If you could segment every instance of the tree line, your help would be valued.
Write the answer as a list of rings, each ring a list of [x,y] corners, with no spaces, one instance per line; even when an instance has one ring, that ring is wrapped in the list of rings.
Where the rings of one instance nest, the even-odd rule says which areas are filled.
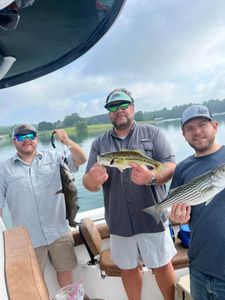
[[[84,118],[80,117],[77,113],[73,113],[73,114],[66,116],[63,121],[52,122],[54,123],[43,121],[38,124],[38,131],[48,130],[52,130],[55,128],[60,128],[73,127],[78,125],[78,123],[80,127],[87,125],[100,124],[106,124],[110,123],[108,116],[108,114],[102,114]],[[180,118],[183,111],[190,105],[194,103],[190,103],[178,106],[175,106],[170,109],[164,108],[159,110],[149,111],[137,111],[135,115],[135,121],[153,121],[157,119],[169,119]],[[205,101],[201,104],[208,106],[212,114],[217,113],[225,112],[225,99],[223,100],[213,100]]]
[[[36,124],[38,131],[42,131],[51,130],[59,128],[76,127],[78,132],[85,132],[88,125],[99,124],[109,124],[110,122],[107,114],[102,114],[84,118],[85,117],[80,117],[78,113],[73,113],[66,116],[63,121],[59,120],[55,122],[42,121]],[[170,109],[164,108],[159,110],[149,111],[137,111],[135,115],[135,121],[153,121],[159,119],[169,119],[180,118],[183,112],[187,107],[194,103],[189,103],[179,106],[175,106]],[[208,106],[212,114],[217,113],[225,112],[225,99],[223,100],[213,100],[205,101],[201,104]],[[9,132],[9,127],[0,127],[0,134],[3,134],[5,132]]]

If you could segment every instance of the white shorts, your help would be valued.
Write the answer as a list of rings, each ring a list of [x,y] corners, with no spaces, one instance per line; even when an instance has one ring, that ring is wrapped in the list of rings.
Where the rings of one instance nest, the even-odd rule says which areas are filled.
[[[117,266],[122,269],[132,269],[138,266],[139,262],[143,262],[146,267],[151,268],[155,268],[163,266],[170,262],[170,261],[177,252],[173,243],[170,232],[169,227],[166,227],[165,231],[157,233],[145,233],[136,235],[129,237],[123,237],[115,235],[110,235],[110,239],[111,253],[112,259]]]

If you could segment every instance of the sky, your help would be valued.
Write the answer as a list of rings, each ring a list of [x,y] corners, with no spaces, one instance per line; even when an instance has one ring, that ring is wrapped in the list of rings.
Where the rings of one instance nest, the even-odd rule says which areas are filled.
[[[127,0],[120,14],[111,28],[94,47],[77,60],[63,68],[41,78],[13,87],[0,90],[1,111],[0,125],[12,125],[22,123],[31,123],[36,124],[42,121],[53,122],[64,119],[67,114],[78,113],[81,118],[106,113],[104,105],[107,94],[115,88],[125,88],[130,90],[135,101],[136,111],[149,111],[161,109],[165,107],[169,109],[176,105],[180,105],[191,102],[198,103],[212,99],[225,100],[225,0],[219,0]]]

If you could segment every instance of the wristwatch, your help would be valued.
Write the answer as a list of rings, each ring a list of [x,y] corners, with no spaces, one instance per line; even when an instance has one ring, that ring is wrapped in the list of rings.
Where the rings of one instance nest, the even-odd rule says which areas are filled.
[[[154,174],[151,178],[150,186],[151,185],[156,185],[157,183],[157,179],[155,175]]]
[[[157,183],[157,179],[155,175],[152,175],[151,180],[148,184],[145,185],[156,185]]]

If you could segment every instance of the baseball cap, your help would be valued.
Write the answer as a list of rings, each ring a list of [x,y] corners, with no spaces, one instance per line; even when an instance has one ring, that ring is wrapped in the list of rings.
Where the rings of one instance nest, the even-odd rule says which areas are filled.
[[[16,136],[17,135],[21,135],[31,133],[37,133],[37,131],[33,125],[27,124],[21,124],[17,126],[13,129],[12,137]]]
[[[207,107],[203,105],[199,105],[195,104],[197,105],[192,105],[190,106],[186,109],[184,111],[181,118],[181,124],[182,126],[188,121],[194,118],[202,117],[206,118],[210,120],[214,120],[214,119],[209,110],[208,107]]]
[[[132,97],[127,94],[126,90],[122,89],[120,90],[116,90],[112,92],[107,96],[106,103],[104,107],[107,108],[107,107],[115,102],[120,102],[133,103],[134,101]]]

